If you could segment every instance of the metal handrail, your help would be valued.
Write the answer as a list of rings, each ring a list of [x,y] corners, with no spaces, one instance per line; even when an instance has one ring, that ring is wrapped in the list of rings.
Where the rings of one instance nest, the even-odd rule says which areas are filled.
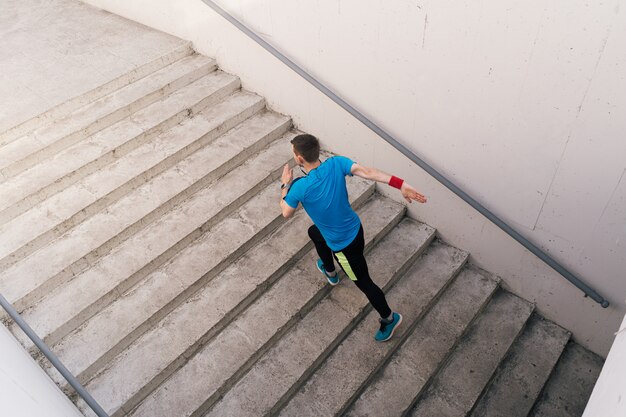
[[[492,222],[501,229],[555,270],[591,298],[597,302],[604,308],[609,307],[609,302],[576,276],[511,227],[453,183],[416,155],[392,136],[377,125],[300,67],[242,23],[211,0],[202,1],[248,36],[340,106],[399,151]]]
[[[41,351],[52,364],[76,391],[79,395],[96,414],[99,417],[109,417],[105,411],[69,370],[65,366],[43,341],[39,337],[33,330],[23,319],[8,300],[0,293],[0,304],[8,314]]]

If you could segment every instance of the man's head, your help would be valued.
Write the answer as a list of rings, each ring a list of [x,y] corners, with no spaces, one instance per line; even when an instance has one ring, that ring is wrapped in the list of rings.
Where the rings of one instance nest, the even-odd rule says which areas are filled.
[[[309,163],[314,163],[319,160],[320,148],[319,141],[315,136],[308,134],[303,134],[295,136],[291,141],[293,147],[294,157],[298,166],[303,166],[305,161]]]

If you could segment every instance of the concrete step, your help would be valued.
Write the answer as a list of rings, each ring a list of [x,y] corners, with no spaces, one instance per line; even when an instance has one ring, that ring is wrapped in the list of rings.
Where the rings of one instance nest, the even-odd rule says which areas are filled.
[[[28,120],[5,131],[0,133],[0,147],[9,143],[29,133],[46,125],[52,124],[59,120],[63,119],[79,108],[100,98],[139,80],[193,53],[191,42],[187,42],[176,47],[162,56],[138,66],[132,70],[98,87],[64,102]]]
[[[273,406],[289,395],[290,388],[299,386],[336,347],[371,308],[367,300],[353,284],[346,280],[344,284],[334,289],[276,343],[212,408],[206,407],[193,415],[220,416],[226,415],[249,416],[265,415],[272,411]],[[389,289],[401,278],[414,261],[428,245],[434,235],[434,229],[406,218],[388,234],[371,254],[368,266],[375,280],[389,295],[389,302],[394,306],[404,304],[398,301],[397,292]],[[373,345],[373,333],[376,326],[376,318],[372,315],[373,322],[368,322],[369,330],[368,342]],[[419,261],[425,263],[428,254]],[[443,279],[441,286],[446,285]]]
[[[282,338],[297,321],[320,302],[330,291],[330,287],[321,276],[315,265],[316,255],[313,249],[286,272],[275,284],[222,331],[212,339],[185,364],[161,385],[134,410],[118,409],[119,405],[124,403],[126,398],[113,390],[118,381],[125,381],[121,374],[116,379],[87,385],[99,400],[105,402],[105,409],[115,412],[114,416],[124,415],[143,416],[166,415],[189,416],[213,404],[243,375],[254,365],[255,361],[271,348],[274,343]],[[359,212],[365,229],[366,251],[393,228],[404,214],[404,207],[377,196]],[[372,250],[373,256],[385,247],[388,252],[393,243],[385,238]],[[383,274],[373,266],[369,270],[376,276]],[[202,383],[190,384],[186,381],[202,381]],[[299,230],[300,234],[306,234],[305,230]]]
[[[351,398],[333,409],[345,410],[340,414],[350,416],[400,416],[411,404],[447,357],[474,319],[489,301],[497,288],[499,280],[495,277],[472,266],[466,266],[453,281],[437,302],[418,323],[406,340],[377,374],[365,384],[360,384],[364,389],[355,389]],[[303,415],[314,415],[316,410],[299,401],[295,406],[286,408],[283,414],[291,415],[291,410],[296,410]],[[322,407],[319,400],[327,394],[320,387],[317,391],[316,400],[313,405]],[[339,415],[340,413],[324,412],[325,408],[321,408],[323,415]],[[334,390],[336,385],[328,388]]]
[[[195,113],[222,100],[240,87],[239,79],[220,71],[216,71],[197,80],[126,118],[112,125],[42,161],[37,165],[3,182],[0,186],[0,192],[4,197],[0,205],[0,224],[7,222],[68,187],[139,147],[143,146],[187,118],[191,113]]]
[[[243,382],[239,391],[233,390],[232,399],[236,395],[255,395],[250,393],[258,390],[263,397],[263,401],[256,401],[253,407],[246,403],[243,410],[235,409],[238,415],[259,415],[271,407],[269,414],[274,415],[281,411],[281,415],[340,415],[350,399],[411,332],[414,325],[431,306],[466,262],[469,254],[435,241],[397,284],[388,291],[387,296],[391,307],[403,315],[403,324],[388,343],[375,343],[373,336],[378,327],[378,313],[370,308],[367,315],[327,359],[319,355],[318,350],[305,348],[297,365],[284,361],[293,358],[297,347],[296,340],[288,336],[276,346],[276,352],[271,351],[259,363],[257,373],[264,367],[275,366],[279,362],[293,371],[295,376],[274,381],[270,380],[267,389]],[[317,338],[321,336],[305,332],[306,320],[298,324],[304,326],[299,335],[302,339]],[[417,234],[409,228],[406,241],[398,244],[410,245]],[[315,371],[315,363],[323,364]],[[220,405],[212,412],[217,415]],[[229,393],[223,401],[227,403]],[[232,404],[226,409],[232,409]]]
[[[414,338],[413,334],[421,329],[413,330],[417,326],[422,326],[422,321],[432,320],[431,306],[434,304],[439,317],[450,317],[456,310],[441,311],[440,304],[445,303],[448,293],[457,294],[458,282],[465,282],[468,274],[464,274],[457,279],[453,278],[466,260],[467,254],[445,245],[434,245],[424,256],[422,262],[418,263],[392,291],[399,292],[401,303],[397,308],[404,316],[402,328],[387,344],[372,344],[371,339],[376,317],[376,312],[370,313],[371,318],[360,324],[311,378],[301,386],[296,394],[279,414],[284,416],[299,415],[342,415],[368,385],[378,370],[381,369],[407,337]],[[394,386],[404,385],[408,388],[413,388],[413,381],[409,377],[400,385],[396,379]],[[439,284],[452,280],[452,288],[447,290]],[[373,410],[381,411],[381,405],[374,404]],[[472,292],[464,296],[470,301]],[[438,301],[438,296],[441,292],[443,300]],[[388,394],[393,398],[395,390]],[[382,386],[378,389],[391,388]]]
[[[503,362],[497,374],[471,413],[472,417],[526,417],[537,399],[544,385],[562,353],[570,337],[570,333],[553,323],[536,315],[531,318],[524,332],[516,342],[508,356]]]
[[[282,219],[275,216],[269,208],[275,203],[276,190],[273,184],[229,216],[164,264],[153,271],[133,287],[118,296],[113,302],[91,317],[79,328],[67,336],[53,348],[57,354],[75,374],[85,381],[176,307],[188,298],[187,288],[195,289],[207,283],[226,267],[282,223]],[[53,379],[60,382],[59,376],[54,374]],[[161,232],[170,232],[169,228]]]
[[[554,370],[532,410],[527,416],[532,417],[581,417],[590,397],[603,365],[603,359],[575,343],[570,342],[566,347]]]
[[[0,147],[0,173],[5,180],[35,165],[40,161],[118,121],[168,95],[179,88],[189,84],[217,68],[214,60],[200,55],[192,55],[182,59],[110,94],[84,106],[66,117],[51,125],[37,129],[29,134]]]
[[[255,105],[253,109],[228,109],[235,97],[228,97],[223,101],[204,111],[202,116],[187,120],[154,138],[147,134],[148,130],[133,129],[128,125],[134,123],[131,118],[121,129],[117,125],[63,151],[46,164],[41,164],[15,178],[0,187],[27,196],[8,209],[12,214],[19,211],[29,210],[0,227],[0,233],[8,238],[0,242],[0,269],[4,269],[37,250],[94,213],[115,201],[141,183],[168,168],[216,136],[226,128],[234,126],[253,111],[261,109],[262,103]],[[171,107],[166,115],[163,111],[155,112],[167,118],[156,122],[162,125],[168,123],[171,115],[186,114],[186,110],[199,102],[217,101],[239,88],[239,79],[219,72],[207,76],[172,95],[167,100],[154,104],[163,108]],[[88,174],[96,174],[88,180],[82,181]],[[101,180],[105,171],[109,174],[105,180]],[[154,131],[159,133],[163,126],[158,126]],[[32,207],[41,197],[46,199]],[[38,190],[30,194],[28,190]]]
[[[198,153],[190,156],[148,181],[134,180],[133,176],[141,174],[141,168],[145,163],[163,156],[162,151],[155,151],[152,146],[159,146],[173,138],[166,135],[161,142],[145,147],[81,181],[76,187],[85,192],[77,194],[68,191],[63,201],[71,201],[84,194],[89,198],[105,199],[102,203],[97,200],[94,204],[107,204],[107,194],[120,193],[123,198],[115,198],[112,205],[102,207],[102,211],[78,224],[52,242],[0,274],[0,283],[7,298],[12,301],[19,310],[34,304],[37,300],[91,265],[122,241],[157,218],[160,214],[236,166],[253,153],[259,147],[250,147],[255,141],[272,139],[265,136],[259,136],[253,123],[240,139],[236,139],[239,130],[234,130]],[[190,125],[209,129],[204,134],[210,139],[262,109],[265,103],[260,97],[247,93],[238,93],[211,109],[203,116],[204,122]],[[200,132],[191,133],[182,125],[175,135],[203,136]],[[165,187],[156,187],[159,182]],[[151,217],[144,217],[152,212]]]
[[[125,395],[122,407],[130,410],[178,369],[196,352],[224,328],[242,311],[250,305],[287,270],[311,248],[308,237],[302,230],[310,224],[307,216],[300,210],[294,219],[284,225],[225,269],[197,292],[186,296],[187,301],[173,310],[160,322],[111,361],[96,379],[99,385],[114,383],[123,377]],[[349,190],[353,206],[361,206],[374,190],[374,184],[351,178]],[[142,363],[141,368],[133,367],[134,363]],[[127,373],[127,369],[133,369],[132,375]],[[201,262],[201,258],[196,258],[196,262]]]
[[[417,399],[417,405],[406,414],[413,417],[422,416],[457,416],[466,415],[471,410],[484,388],[491,379],[497,367],[524,327],[534,308],[532,304],[504,291],[497,292],[491,301],[469,329],[466,338],[462,340],[451,354],[447,362],[431,381],[429,386]]]
[[[151,201],[148,195],[152,195],[154,202],[146,210],[136,212],[136,217],[147,225],[117,246],[92,267],[68,282],[54,289],[34,306],[24,311],[23,316],[48,344],[54,344],[89,318],[169,259],[202,232],[233,216],[241,205],[276,179],[282,165],[289,161],[291,154],[288,141],[294,134],[289,132],[285,137],[273,143],[253,158],[209,186],[190,195],[187,189],[181,193],[187,199],[171,206],[170,210],[149,222],[144,215],[156,206],[162,205],[165,199],[159,199],[158,194],[170,190],[173,195],[193,184],[195,179],[204,177],[223,165],[234,155],[240,157],[238,146],[229,143],[232,138],[229,134],[214,146],[207,148],[182,163],[171,175],[162,177],[168,182],[162,183],[159,176],[139,189],[136,196],[130,194],[129,201],[117,212],[110,210],[108,214],[113,215],[111,222],[124,223],[123,215]],[[97,227],[102,224],[97,215],[93,220]],[[104,230],[109,233],[115,226],[111,225]],[[197,173],[180,177],[184,172]],[[31,347],[26,339],[22,341],[24,345]],[[193,220],[185,217],[194,214]],[[224,147],[226,142],[231,149]],[[274,221],[275,215],[268,222]],[[164,230],[170,232],[164,235]]]

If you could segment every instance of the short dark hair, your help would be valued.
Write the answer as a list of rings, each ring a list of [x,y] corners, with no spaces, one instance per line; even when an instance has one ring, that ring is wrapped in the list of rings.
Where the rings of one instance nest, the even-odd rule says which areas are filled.
[[[303,157],[307,162],[312,163],[319,161],[320,147],[318,139],[314,136],[309,134],[301,134],[294,137],[291,141],[291,143],[294,147],[295,153]]]

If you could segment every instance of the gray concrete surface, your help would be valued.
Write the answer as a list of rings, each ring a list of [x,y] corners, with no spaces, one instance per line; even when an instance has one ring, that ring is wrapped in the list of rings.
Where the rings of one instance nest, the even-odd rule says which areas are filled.
[[[301,316],[314,307],[331,291],[327,283],[315,266],[316,255],[312,250],[284,275],[274,285],[222,332],[193,357],[177,372],[148,397],[131,415],[135,417],[162,415],[186,415],[199,414],[214,404],[254,363],[259,358],[297,322]],[[375,240],[389,231],[389,226],[395,225],[405,211],[399,206],[376,198],[359,213],[365,227],[366,246],[371,247]],[[202,384],[185,385],[184,381],[203,381]],[[373,259],[379,246],[375,246],[369,256]],[[382,275],[383,271],[372,270],[373,274]],[[351,283],[344,282],[333,290]]]
[[[33,294],[46,293],[63,282],[71,278],[87,265],[93,265],[102,255],[107,253],[112,247],[100,247],[129,226],[143,219],[142,211],[132,207],[140,199],[142,205],[151,205],[151,200],[146,196],[150,196],[157,200],[159,194],[168,195],[164,203],[185,189],[170,188],[158,189],[158,194],[154,194],[150,190],[151,182],[144,184],[133,194],[123,193],[132,189],[127,187],[122,192],[123,197],[104,210],[78,224],[50,244],[39,249],[36,253],[11,267],[0,275],[0,281],[7,289],[6,297],[10,300],[15,301],[18,308],[37,299]],[[260,97],[241,92],[215,107],[224,113],[209,113],[207,130],[215,135],[243,120],[262,109],[264,103]],[[107,176],[107,169],[87,177],[79,186],[96,193],[100,187],[110,190],[126,185],[132,172],[125,170],[116,175]],[[208,160],[200,160],[195,162],[194,166],[188,166],[186,174],[189,179],[182,182],[189,182],[188,186],[202,179],[207,174],[220,167],[220,163],[212,163],[220,160],[220,154],[215,154]],[[211,180],[223,175],[232,164],[222,167]],[[184,174],[185,163],[181,162],[181,166],[172,168],[173,173],[180,169]],[[193,173],[205,173],[193,179]],[[110,226],[105,228],[102,222],[107,222]],[[157,208],[160,205],[158,201],[153,201]],[[167,179],[167,171],[161,175]],[[100,249],[100,253],[92,252],[96,249]],[[105,197],[103,203],[109,203]],[[159,182],[156,177],[152,182]],[[71,195],[65,195],[71,200]]]
[[[90,317],[89,312],[99,310],[148,274],[137,274],[149,265],[156,266],[166,261],[168,251],[180,250],[203,228],[209,229],[241,204],[240,197],[247,194],[252,196],[265,186],[264,181],[290,159],[288,141],[291,135],[278,141],[212,186],[190,195],[182,203],[171,202],[172,195],[210,174],[234,156],[222,148],[223,152],[213,152],[214,163],[209,159],[200,159],[201,164],[189,164],[187,160],[182,162],[195,171],[175,170],[147,183],[121,201],[129,200],[117,210],[115,205],[107,211],[106,216],[119,224],[127,224],[124,214],[133,214],[133,221],[142,220],[163,204],[168,203],[160,216],[150,223],[146,220],[143,228],[130,235],[129,239],[118,243],[117,247],[87,271],[53,290],[23,314],[26,319],[37,324],[35,328],[39,335],[46,338],[47,342],[53,344]],[[112,227],[102,230],[94,227],[90,234],[109,232],[114,236],[118,231]],[[104,222],[97,215],[92,218],[97,226]],[[232,145],[234,155],[242,151]],[[172,231],[164,236],[160,234],[165,230]],[[267,163],[270,158],[274,159],[274,164]],[[244,183],[238,178],[248,178]],[[192,221],[185,216],[192,216]]]
[[[577,417],[582,416],[585,408],[602,367],[603,361],[600,357],[574,343],[569,343],[563,353],[534,408],[528,416],[533,417]]]
[[[388,291],[388,300],[393,310],[403,314],[403,322],[393,338],[386,343],[372,343],[374,334],[378,327],[378,313],[372,310],[338,347],[315,373],[300,388],[291,399],[282,399],[289,404],[279,413],[285,416],[303,416],[340,415],[351,402],[355,394],[365,386],[373,375],[406,337],[410,334],[416,322],[428,311],[465,263],[469,254],[443,244],[436,244],[431,246],[397,284]],[[407,240],[411,240],[415,233],[407,233]],[[402,245],[409,245],[408,241]]]
[[[92,7],[77,0],[37,0],[25,2],[17,0],[1,0],[0,5],[0,66],[3,76],[0,83],[0,135],[5,131],[73,98],[111,83],[107,90],[115,89],[147,73],[144,67],[148,63],[148,71],[157,69],[161,65],[156,61],[177,49],[186,46],[187,42]],[[18,135],[25,132],[17,130]]]
[[[9,201],[3,202],[5,208],[2,213],[3,222],[11,218],[11,214],[29,209],[32,205],[32,200],[39,202],[108,164],[114,159],[132,151],[137,147],[144,145],[155,136],[167,136],[167,129],[183,121],[189,114],[189,110],[199,111],[202,107],[213,104],[234,91],[238,86],[238,80],[218,72],[202,79],[166,98],[160,103],[156,103],[126,119],[121,121],[78,144],[56,155],[43,163],[15,178],[7,180],[1,191],[6,192]],[[65,168],[58,165],[70,165]]]
[[[231,76],[224,77],[222,73],[209,76],[159,103],[163,107],[171,107],[169,112],[155,112],[154,108],[148,110],[163,117],[152,126],[142,126],[134,120],[118,125],[54,155],[50,160],[43,161],[33,169],[27,171],[16,180],[3,183],[1,192],[8,194],[6,213],[23,213],[0,227],[5,232],[10,236],[0,249],[0,269],[28,255],[90,215],[101,210],[106,203],[110,204],[130,190],[160,171],[170,167],[197,148],[196,141],[200,144],[219,134],[219,122],[236,123],[248,114],[245,110],[224,112],[221,118],[212,119],[212,112],[203,113],[155,137],[156,133],[163,131],[168,124],[174,124],[200,101],[207,102],[206,97],[212,97],[214,101],[220,101],[222,95],[232,93],[238,86],[238,80]],[[262,109],[262,100],[257,100],[255,109]],[[39,199],[45,199],[32,207],[28,207]],[[67,198],[68,193],[76,194],[75,198]],[[33,224],[35,219],[39,219],[40,225]],[[120,186],[120,180],[124,180],[124,188]],[[10,199],[16,201],[12,206]],[[83,193],[85,197],[77,199]]]
[[[221,416],[225,415],[252,416],[265,415],[273,410],[278,401],[288,395],[291,387],[298,386],[297,382],[308,377],[333,349],[363,317],[365,312],[370,308],[368,301],[349,281],[333,290],[328,298],[318,305],[272,347],[259,361],[224,397],[206,416]],[[406,307],[407,300],[401,294],[402,288],[411,283],[423,293],[413,307],[418,310],[425,307],[430,299],[444,286],[455,268],[438,265],[443,274],[431,274],[426,278],[409,280],[401,279],[404,285],[393,285],[393,277],[402,276],[404,268],[428,243],[434,234],[434,229],[406,219],[385,237],[373,252],[368,266],[376,283],[382,288],[391,288],[388,292],[388,302],[396,308]],[[373,332],[379,327],[373,314],[368,316],[369,344],[359,344],[360,350],[372,345]],[[434,257],[424,256],[418,261],[427,269]],[[353,368],[348,376],[358,378],[358,370]],[[350,297],[334,297],[339,292],[350,293]],[[410,322],[411,312],[407,309],[407,320]],[[360,326],[359,335],[366,330]]]
[[[1,204],[0,221],[4,223],[43,200],[63,190],[77,181],[111,163],[113,158],[122,156],[155,136],[159,135],[188,116],[188,109],[199,109],[202,104],[208,106],[207,97],[212,97],[213,104],[240,86],[237,77],[226,75],[218,71],[183,88],[171,97],[164,97],[161,103],[155,103],[138,112],[131,118],[125,118],[76,144],[42,161],[36,166],[3,182],[0,191],[7,197]],[[154,124],[146,123],[147,115],[152,115]],[[180,112],[187,109],[187,115]],[[158,119],[159,114],[165,118]],[[230,77],[229,83],[225,77]],[[158,110],[162,108],[169,111]]]
[[[465,415],[469,412],[512,344],[516,339],[533,310],[533,305],[509,293],[502,291],[497,293],[481,315],[471,327],[465,339],[461,341],[452,353],[448,362],[432,381],[430,385],[421,396],[416,406],[408,415],[427,417],[435,416],[450,417]]]
[[[153,325],[179,304],[185,301],[194,290],[211,280],[239,256],[244,248],[263,237],[271,225],[282,222],[275,211],[269,210],[262,204],[271,204],[267,199],[273,188],[271,184],[259,193],[252,188],[250,192],[254,197],[236,211],[208,230],[208,233],[191,242],[170,260],[143,277],[141,282],[132,291],[140,295],[126,294],[125,299],[115,300],[86,323],[66,337],[55,349],[61,358],[66,358],[71,369],[78,374],[86,381],[101,367],[142,333],[149,326]],[[173,301],[154,301],[164,308],[149,313],[141,307],[141,294],[149,293],[150,288],[160,288],[159,298],[174,297]],[[108,330],[107,321],[111,314],[124,314],[125,311],[134,311],[133,318],[116,329]],[[263,231],[251,237],[250,232],[237,227],[237,220],[246,225],[250,223],[256,224],[252,230]],[[259,206],[266,210],[258,209],[263,214],[252,218],[240,218]],[[187,210],[186,215],[195,214],[201,219],[203,205],[198,205],[197,211]],[[131,243],[126,251],[120,251],[122,257],[137,245]],[[179,284],[169,288],[168,277],[174,279]],[[113,261],[108,264],[112,271],[115,265],[122,263]],[[231,186],[228,181],[220,182],[225,188]],[[353,191],[367,192],[357,185]],[[229,233],[240,231],[241,235],[233,237]],[[169,230],[175,230],[181,224],[173,224]],[[134,242],[156,246],[154,242]],[[211,200],[206,198],[209,193],[204,193],[204,203]],[[178,219],[185,219],[185,215],[177,214]],[[179,289],[182,280],[188,284]],[[150,235],[158,236],[157,228]],[[103,333],[109,336],[103,339]],[[231,252],[226,251],[230,246]],[[149,288],[142,290],[142,286]]]
[[[407,410],[426,384],[436,373],[462,335],[497,289],[498,281],[486,272],[467,266],[459,274],[439,300],[419,323],[407,340],[392,357],[390,361],[374,378],[346,412],[346,416],[363,416],[373,417],[385,415],[399,416]]]
[[[224,328],[250,305],[299,259],[312,248],[308,237],[303,231],[311,222],[303,212],[299,211],[294,220],[287,223],[224,270],[195,294],[187,296],[187,300],[170,313],[156,326],[140,337],[108,364],[105,373],[115,374],[135,362],[141,362],[143,366],[126,380],[127,388],[133,395],[124,407],[130,408],[158,386],[166,378],[179,368],[197,351]],[[362,181],[351,181],[351,194],[354,206],[359,207],[368,198],[373,186]]]
[[[214,60],[198,55],[192,55],[181,60],[81,108],[64,118],[59,119],[5,145],[0,150],[0,174],[5,178],[9,178],[32,167],[42,160],[57,153],[108,126],[148,106],[158,100],[204,76],[216,68]]]
[[[569,339],[570,333],[551,322],[546,321],[535,315],[531,319],[521,336],[515,343],[508,355],[503,361],[497,375],[491,383],[473,410],[471,417],[526,417],[530,411]]]

